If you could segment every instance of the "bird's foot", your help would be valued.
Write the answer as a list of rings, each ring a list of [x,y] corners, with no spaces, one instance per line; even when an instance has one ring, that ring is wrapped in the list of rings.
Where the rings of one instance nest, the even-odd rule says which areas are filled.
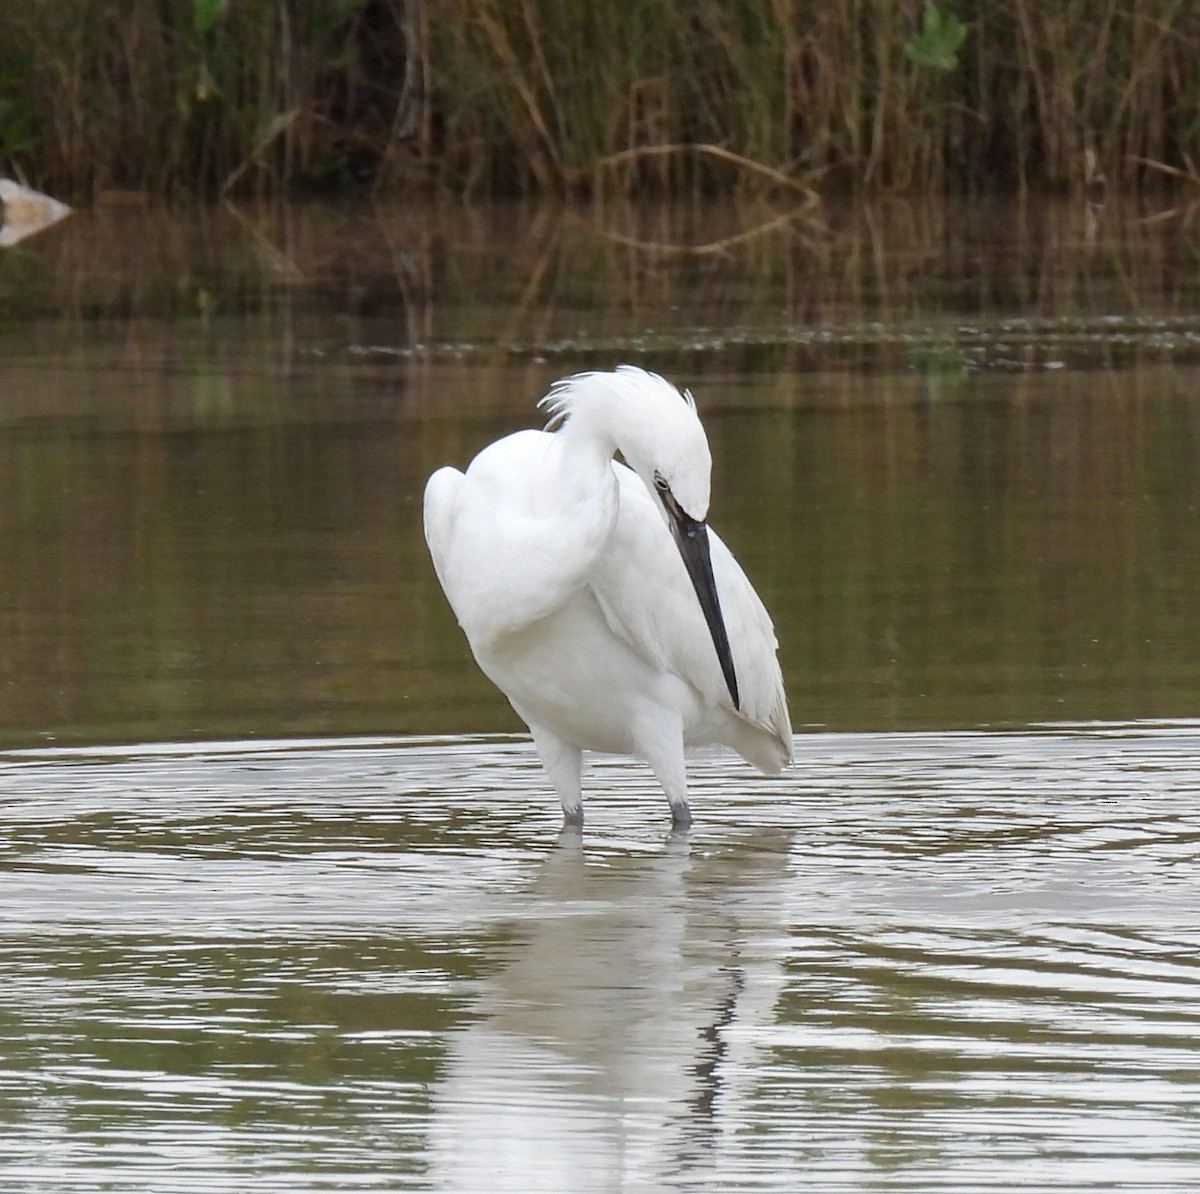
[[[685,801],[671,805],[672,827],[672,832],[685,831],[691,828],[693,819],[689,806]]]

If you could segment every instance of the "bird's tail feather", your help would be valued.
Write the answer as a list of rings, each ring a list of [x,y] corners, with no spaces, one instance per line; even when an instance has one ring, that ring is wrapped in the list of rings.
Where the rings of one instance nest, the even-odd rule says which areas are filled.
[[[785,767],[793,762],[793,750],[790,730],[786,737],[744,720],[739,720],[735,739],[731,744],[740,756],[766,775],[777,775]]]

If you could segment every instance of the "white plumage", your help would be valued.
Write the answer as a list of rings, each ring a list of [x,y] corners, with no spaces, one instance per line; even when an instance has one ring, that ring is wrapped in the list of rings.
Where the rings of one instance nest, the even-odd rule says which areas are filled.
[[[425,490],[425,533],[438,577],[479,665],[526,722],[570,824],[582,821],[580,777],[582,750],[629,754],[647,761],[665,790],[676,826],[689,824],[684,747],[712,743],[727,745],[765,772],[774,773],[793,759],[792,737],[771,619],[732,554],[706,524],[712,459],[693,401],[659,376],[627,365],[612,373],[583,373],[557,382],[540,404],[552,415],[546,431],[517,431],[482,450],[464,473],[448,467],[433,473]]]

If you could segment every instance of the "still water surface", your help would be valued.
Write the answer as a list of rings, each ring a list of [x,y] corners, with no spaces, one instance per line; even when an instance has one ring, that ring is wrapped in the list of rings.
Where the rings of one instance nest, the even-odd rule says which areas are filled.
[[[1190,1190],[1200,1174],[1200,761],[1200,534],[1200,252],[1189,222],[1144,210],[977,206],[828,210],[819,224],[736,212],[335,211],[86,214],[0,258],[0,1189],[73,1190]],[[668,838],[666,803],[640,765],[599,759],[588,773],[584,838],[560,840],[554,804],[512,713],[477,673],[436,586],[419,533],[423,478],[536,416],[531,403],[557,375],[623,360],[654,366],[695,389],[714,448],[714,520],[774,612],[798,740],[795,771],[768,782],[722,756],[696,761],[693,834]]]

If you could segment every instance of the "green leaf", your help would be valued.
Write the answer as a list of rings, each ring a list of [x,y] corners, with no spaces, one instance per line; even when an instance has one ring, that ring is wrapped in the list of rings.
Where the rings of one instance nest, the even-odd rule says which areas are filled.
[[[948,71],[954,70],[958,65],[957,54],[967,34],[967,27],[951,13],[943,13],[935,4],[931,3],[924,8],[921,30],[904,44],[903,50],[906,56],[917,65]]]

